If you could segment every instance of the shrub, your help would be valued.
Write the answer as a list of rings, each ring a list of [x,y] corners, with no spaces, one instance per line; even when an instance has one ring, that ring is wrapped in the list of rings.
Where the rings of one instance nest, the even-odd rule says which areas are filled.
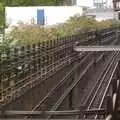
[[[115,20],[107,20],[99,22],[98,22],[93,18],[83,16],[81,17],[77,15],[73,17],[72,17],[63,24],[57,25],[50,27],[51,26],[46,27],[38,26],[40,25],[30,24],[32,25],[21,24],[17,27],[14,27],[12,31],[10,32],[8,36],[12,37],[13,40],[17,41],[17,46],[26,45],[36,43],[40,41],[44,41],[52,39],[55,39],[59,37],[69,36],[75,34],[81,34],[81,33],[93,30],[98,30],[105,29],[111,27],[115,27],[120,26],[120,22]]]

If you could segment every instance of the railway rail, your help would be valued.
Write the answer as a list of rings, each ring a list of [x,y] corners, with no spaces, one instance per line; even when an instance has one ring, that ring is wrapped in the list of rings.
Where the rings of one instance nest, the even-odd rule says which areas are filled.
[[[89,110],[95,108],[101,109],[103,106],[102,106],[105,99],[107,93],[109,89],[113,76],[118,65],[119,64],[115,62],[116,57],[118,56],[119,52],[118,52],[112,56],[111,62],[110,62],[108,67],[105,69],[104,73],[101,78],[102,79],[98,79],[96,83],[94,88],[92,90],[92,98],[90,93],[90,96],[88,98],[90,102],[89,103],[89,104],[85,106],[87,106],[87,110]],[[94,117],[96,120],[98,116],[97,117],[97,113]],[[84,118],[87,118],[86,114],[85,116],[84,114]]]
[[[47,106],[48,107],[47,110],[54,111],[58,110],[59,106],[61,105],[64,100],[68,95],[73,88],[74,90],[74,88],[78,83],[82,77],[87,72],[91,65],[93,65],[95,61],[93,60],[91,61],[90,61],[83,71],[79,77],[79,79],[75,81],[72,82],[70,86],[68,86],[68,88],[62,92],[60,96],[58,96],[59,98],[56,102],[51,109]],[[74,71],[76,68],[76,67],[74,68],[68,72],[68,73],[55,87],[49,92],[48,93],[45,97],[41,100],[40,101],[32,110],[33,114],[35,112],[33,111],[41,110],[41,105],[45,104],[49,105],[46,103],[51,99],[49,98],[55,94],[56,96],[55,92],[65,84],[65,82],[68,82],[72,76]],[[92,57],[93,53],[89,53],[86,57],[84,57],[81,61],[77,66],[77,67],[81,65],[91,54]],[[107,68],[106,73],[107,75],[107,73],[111,67],[111,64],[112,66],[113,62],[110,63],[109,61],[109,63],[106,68]],[[110,61],[114,61],[115,57],[116,56],[119,54],[115,55],[117,54],[113,55]],[[101,59],[104,54],[101,54],[101,58],[100,56],[95,60],[98,61],[99,61],[100,57]],[[47,117],[49,120],[52,116],[52,114]],[[29,116],[24,117],[27,118],[29,118]],[[102,80],[101,84],[101,86],[103,82]],[[99,82],[101,81],[99,80],[98,80]],[[42,107],[44,108],[43,105]],[[99,110],[101,109],[100,107]],[[105,79],[105,76],[104,77]]]
[[[59,65],[57,60],[57,63],[54,63],[46,67],[45,69],[50,69],[49,71],[45,72],[42,73],[41,70],[36,72],[37,73],[34,73],[30,75],[26,78],[21,80],[15,84],[14,85],[14,86],[7,87],[7,88],[1,91],[0,90],[0,94],[1,94],[5,97],[2,99],[4,99],[3,103],[4,102],[9,98],[11,97],[12,101],[15,97],[16,99],[16,95],[18,97],[25,93],[29,88],[33,88],[36,84],[40,84],[40,81],[41,83],[44,79],[45,80],[56,73],[58,71],[65,65],[66,65],[66,66],[74,61],[75,61],[76,58],[74,56],[75,54],[73,53],[70,57],[66,56],[63,60],[62,58],[62,63],[61,61]],[[24,91],[22,92],[21,93],[20,95],[20,90],[21,91]],[[35,78],[34,79],[34,80],[31,79]],[[55,67],[52,67],[53,66]]]
[[[22,111],[9,111],[5,113],[5,114],[9,116],[17,114],[15,115],[18,116],[16,115],[20,116],[19,115],[23,116],[27,116],[25,118],[27,119],[28,117],[35,116],[39,116],[39,117],[44,114],[48,115],[48,119],[52,117],[53,115],[57,116],[56,115],[60,116],[59,115],[69,116],[72,115],[80,116],[78,115],[83,114],[89,115],[90,114],[94,116],[104,114],[106,114],[106,110],[103,109],[102,111],[102,108],[98,108],[98,110],[96,107],[96,110],[92,109],[88,109],[84,111],[82,110],[76,110],[64,111],[64,114],[63,111],[56,111],[61,103],[65,98],[69,91],[73,89],[73,88],[78,82],[78,80],[72,83],[72,86],[69,87],[60,98],[57,102],[57,104],[55,104],[54,108],[53,108],[49,111],[38,111],[41,103],[46,101],[49,96],[51,96],[53,91],[61,84],[61,85],[64,84],[64,81],[67,80],[67,76],[69,79],[69,75],[70,77],[72,72],[71,70],[65,77],[64,79],[59,82],[56,86],[56,87],[53,88],[45,98],[41,101],[40,102],[33,110],[34,111],[26,111],[26,114],[24,110],[24,114]],[[109,84],[107,84],[106,93],[107,91],[108,86],[109,88]],[[114,56],[110,59],[115,59],[115,56]],[[91,66],[91,61],[88,65],[88,69],[90,64]],[[83,75],[85,71],[86,71],[88,70],[84,70],[82,74]],[[82,60],[84,61],[86,57],[87,60],[87,56]],[[114,73],[116,66],[113,71],[113,74]],[[109,68],[108,67],[106,71],[110,69],[111,68]],[[112,67],[111,66],[110,63],[108,66]],[[113,75],[112,73],[111,78],[112,80],[112,75]],[[73,70],[74,72],[75,67]],[[79,64],[81,64],[80,62]],[[89,54],[88,55],[89,57]]]
[[[19,55],[17,55],[18,51],[12,56],[14,58],[10,58],[8,55],[4,61],[4,58],[1,59],[1,54],[0,57],[0,66],[4,67],[3,68],[1,72],[0,70],[0,75],[2,75],[2,80],[6,81],[14,79],[18,80],[20,77],[20,81],[15,83],[13,86],[9,86],[1,91],[0,90],[0,95],[2,95],[1,103],[4,104],[8,103],[23,95],[25,92],[39,84],[53,75],[58,71],[65,66],[69,65],[72,63],[78,61],[76,60],[81,60],[81,62],[76,64],[63,78],[44,96],[32,110],[27,112],[28,114],[21,113],[20,111],[15,113],[19,114],[24,114],[26,118],[30,118],[29,114],[36,114],[40,113],[36,110],[42,110],[41,114],[48,114],[47,119],[49,119],[53,117],[55,114],[61,115],[64,113],[61,111],[57,111],[61,105],[73,89],[80,83],[81,83],[81,79],[88,71],[91,67],[93,65],[99,61],[104,57],[105,53],[101,52],[95,59],[95,57],[93,52],[89,53],[81,52],[81,55],[79,55],[75,52],[73,48],[75,44],[77,41],[82,45],[92,45],[96,44],[96,41],[93,41],[97,38],[95,33],[94,32],[89,32],[86,37],[86,34],[81,35],[75,35],[67,39],[67,38],[64,39],[59,42],[54,40],[55,44],[51,40],[50,42],[42,43],[42,46],[38,45],[39,46],[33,45],[32,50],[31,52],[28,45],[27,50],[23,49],[22,50]],[[90,112],[91,108],[93,108],[94,105],[98,107],[98,111],[101,111],[102,105],[105,97],[109,88],[115,69],[117,65],[113,64],[115,59],[114,55],[113,58],[106,71],[102,78],[100,83],[97,83],[98,89],[96,89],[95,96],[92,96],[92,99],[88,108],[86,111],[82,112],[86,115]],[[103,33],[101,35],[103,38],[103,43],[98,38],[97,42],[101,42],[103,44],[106,44],[116,38],[116,30],[112,30],[107,32],[106,31],[106,35],[103,30]],[[74,72],[79,66],[85,62],[86,60],[87,64],[82,65],[83,69],[80,74],[77,79],[73,79],[74,73]],[[81,111],[74,111],[70,110],[72,111],[65,111],[66,115],[69,114],[69,115],[74,114],[79,118],[79,114],[81,114]],[[98,117],[98,113],[94,111],[95,115],[95,119],[99,118]],[[52,102],[52,108],[48,104],[49,101]],[[7,64],[2,66],[2,65],[5,61],[9,63]],[[8,110],[7,114],[11,114],[13,112],[9,111]],[[6,72],[10,74],[5,76]],[[50,98],[52,97],[56,98],[53,100]],[[27,62],[30,57],[31,61]],[[17,69],[16,74],[14,73],[16,69]],[[101,99],[98,99],[98,93],[100,98]],[[41,54],[42,58],[39,58]],[[99,101],[99,105],[97,105],[98,101]],[[58,91],[61,89],[60,93]],[[5,68],[8,67],[8,70]],[[94,57],[94,59],[90,58]],[[11,68],[9,67],[13,65]],[[107,74],[111,74],[111,76],[109,75]],[[19,76],[23,75],[23,77]],[[103,97],[102,95],[103,92]],[[45,111],[48,110],[47,112]],[[15,112],[14,110],[13,113]]]
[[[53,75],[58,71],[64,66],[64,67],[69,64],[76,60],[76,52],[73,51],[73,47],[76,40],[84,38],[85,41],[88,45],[88,41],[92,41],[92,45],[95,38],[95,35],[91,31],[88,36],[74,36],[62,38],[59,40],[57,39],[56,41],[51,40],[47,42],[43,42],[43,43],[37,45],[33,45],[32,52],[31,51],[30,46],[27,46],[27,49],[23,48],[25,47],[21,48],[21,51],[17,50],[19,49],[15,49],[15,53],[11,53],[13,58],[12,59],[9,55],[8,58],[1,58],[1,55],[0,58],[0,64],[1,68],[3,66],[1,73],[2,74],[6,73],[5,74],[9,73],[10,75],[5,75],[3,76],[4,82],[9,80],[13,78],[14,79],[21,79],[14,84],[14,85],[6,87],[1,92],[0,90],[0,95],[2,95],[2,99],[0,99],[0,101],[2,104],[7,103],[17,98],[23,94],[27,91],[35,86],[35,85],[40,83],[40,78],[41,80],[41,81],[46,79]],[[36,70],[32,71],[34,73],[29,74],[30,64],[35,61],[37,62],[33,65],[32,69],[33,68],[35,67],[39,70],[34,69]],[[8,69],[6,70],[4,67],[4,61],[8,62]],[[51,61],[49,61],[54,55],[54,59],[51,64],[46,64],[46,59],[49,63]],[[11,59],[11,64],[15,59],[15,61],[13,65],[10,65],[10,61]],[[21,75],[24,77],[22,79],[16,77],[20,76],[22,76]],[[42,57],[43,58],[37,58],[40,54]],[[22,68],[22,66],[27,66],[27,68]],[[16,73],[12,73],[10,74],[10,72],[14,72],[12,71],[16,71]],[[28,61],[32,58],[32,62]],[[82,41],[79,43],[84,43],[84,41]],[[20,54],[18,57],[18,52],[20,52]],[[41,69],[38,69],[37,67],[41,67]],[[13,66],[13,68],[9,68],[11,66]],[[22,59],[20,62],[19,60],[22,58]],[[19,68],[21,70],[16,70]],[[16,58],[19,57],[20,57],[20,59]],[[37,65],[40,64],[42,65]],[[24,72],[24,75],[22,75],[23,74]],[[35,78],[34,80],[32,79]]]
[[[80,81],[81,79],[87,71],[94,63],[96,61],[92,60],[94,61],[90,61],[86,67],[80,75],[78,79],[73,82],[65,91],[63,95],[62,93],[62,95],[58,100],[54,106],[53,105],[52,109],[49,109],[53,111],[58,110],[58,109],[62,103],[69,94]],[[97,63],[100,59],[100,57],[99,57],[96,59]],[[49,116],[48,119],[49,119],[53,116]]]
[[[41,108],[41,106],[44,108],[46,103],[47,107],[47,110],[49,108],[50,109],[47,102],[52,100],[50,100],[52,95],[52,98],[54,95],[54,98],[56,94],[57,96],[56,102],[57,100],[60,96],[58,96],[57,91],[59,92],[60,89],[64,90],[63,89],[65,90],[66,89],[66,85],[64,88],[64,85],[70,82],[72,82],[74,70],[78,68],[76,67],[78,67],[85,62],[88,58],[89,57],[94,53],[89,53],[84,57],[83,58],[79,64],[78,62],[78,65],[74,67],[72,67],[74,68],[70,70],[65,76],[54,88],[49,91],[51,92],[47,92],[49,93],[41,100],[39,102],[32,110],[33,111],[40,110]],[[61,95],[62,95],[64,91],[60,94]],[[55,102],[55,101],[56,100],[52,101]],[[44,106],[42,106],[43,105],[44,103]]]

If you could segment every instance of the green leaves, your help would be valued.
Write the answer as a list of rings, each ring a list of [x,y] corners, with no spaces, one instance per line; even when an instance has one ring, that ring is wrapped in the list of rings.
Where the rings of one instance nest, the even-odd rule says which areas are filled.
[[[43,6],[57,5],[61,5],[66,4],[70,5],[71,4],[71,0],[1,0],[1,3],[5,5],[3,6],[38,6],[45,5]]]
[[[19,27],[15,27],[12,32],[11,32],[9,36],[13,38],[16,42],[17,40],[17,45],[22,46],[22,45],[26,45],[36,43],[42,41],[46,41],[51,39],[51,40],[55,39],[59,37],[69,36],[75,34],[81,34],[81,33],[93,30],[100,30],[106,28],[108,28],[114,26],[120,26],[120,22],[113,20],[109,20],[98,22],[93,18],[89,18],[84,16],[73,16],[75,17],[71,17],[66,23],[57,25],[53,27],[45,28],[41,26],[37,26],[33,24],[31,25],[20,24]]]
[[[4,53],[8,54],[11,48],[21,46],[30,45],[34,43],[39,43],[37,42],[51,40],[66,36],[70,36],[74,34],[83,34],[81,33],[93,30],[100,30],[106,28],[104,29],[111,27],[118,27],[120,26],[120,22],[115,20],[109,20],[98,22],[95,19],[86,17],[84,16],[73,16],[75,17],[71,17],[66,23],[57,25],[53,27],[46,27],[38,26],[34,24],[30,25],[23,24],[19,24],[19,26],[14,28],[7,36],[3,43],[0,43],[0,53]]]
[[[12,43],[13,40],[9,38],[10,39],[5,39],[3,43],[2,41],[0,44],[0,54],[4,54],[2,53],[6,54],[9,54],[11,48],[13,47],[11,43]]]
[[[2,3],[0,1],[0,11],[4,11],[4,7]]]
[[[4,16],[4,8],[3,3],[0,2],[0,30],[2,26],[3,29],[5,19]]]

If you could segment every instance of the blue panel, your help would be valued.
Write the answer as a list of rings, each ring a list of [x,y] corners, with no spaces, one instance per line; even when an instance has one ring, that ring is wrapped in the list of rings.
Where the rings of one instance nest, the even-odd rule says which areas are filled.
[[[45,21],[44,23],[45,19],[44,14],[44,9],[38,9],[37,12],[37,24],[42,25],[44,25]]]

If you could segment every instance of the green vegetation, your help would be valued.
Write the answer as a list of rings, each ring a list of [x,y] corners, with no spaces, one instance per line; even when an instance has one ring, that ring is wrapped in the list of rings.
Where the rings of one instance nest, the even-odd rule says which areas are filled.
[[[91,18],[83,17],[79,17],[75,16],[75,17],[70,18],[66,23],[54,26],[55,27],[48,27],[46,28],[41,26],[37,26],[33,24],[30,25],[20,24],[19,27],[15,27],[12,31],[9,36],[13,36],[11,37],[15,40],[17,40],[17,44],[20,45],[30,44],[38,42],[44,40],[44,41],[52,39],[55,39],[60,37],[69,36],[73,34],[76,34],[88,31],[92,29],[95,30],[97,25],[97,21],[95,19]]]
[[[81,34],[93,30],[91,31],[96,31],[96,30],[100,31],[100,30],[109,28],[114,27],[119,27],[120,25],[120,21],[113,20],[109,20],[98,22],[93,18],[82,16],[81,17],[77,15],[73,17],[72,17],[63,24],[55,25],[51,27],[52,26],[42,27],[44,26],[35,25],[34,23],[30,25],[25,24],[21,23],[20,22],[19,26],[13,28],[12,31],[7,34],[6,38],[3,43],[0,44],[0,52],[5,53],[9,53],[10,48],[21,46],[32,45],[30,44],[41,42],[39,41],[44,41],[51,40],[66,36],[70,36],[76,34]]]
[[[12,45],[13,43],[13,39],[5,39],[5,41],[1,43],[0,44],[0,54],[2,54],[6,55],[7,54],[8,55],[10,51],[10,49],[14,46]]]
[[[3,3],[0,2],[0,30],[3,29],[5,19],[4,16],[4,8]]]
[[[5,26],[6,28],[5,23],[5,9],[3,9],[7,6],[12,6],[10,7],[15,6],[46,6],[61,5],[70,5],[71,3],[70,1],[72,0],[0,0],[0,33],[3,33]],[[4,51],[4,52],[9,50],[12,45],[11,46],[11,41],[12,43],[17,42],[10,39],[5,39],[3,43],[0,43],[0,53]],[[34,29],[29,26],[27,26],[25,27],[27,31],[27,27],[29,31],[30,28],[32,30],[29,32],[34,32],[35,29],[35,31],[37,30],[36,27]],[[48,31],[48,32],[52,30],[51,29],[49,30]],[[44,29],[40,29],[40,31],[42,30]],[[28,44],[29,40],[28,42],[25,43]],[[50,33],[49,34],[51,37]],[[25,38],[27,39],[26,36]],[[25,34],[25,31],[24,32]],[[28,37],[29,39],[29,36]]]
[[[30,25],[20,24],[19,23],[19,27],[14,27],[12,31],[8,34],[6,39],[5,39],[3,43],[0,43],[0,54],[2,51],[2,53],[6,51],[8,54],[9,49],[14,46],[19,46],[31,44],[36,43],[40,41],[52,40],[60,37],[69,36],[75,34],[79,34],[92,30],[98,30],[105,29],[111,27],[115,27],[120,26],[120,22],[115,20],[109,20],[98,22],[93,18],[89,18],[84,16],[81,17],[77,15],[75,16],[70,18],[66,23],[53,26],[54,27],[44,27],[35,25],[34,23]],[[5,26],[5,11],[4,7],[7,6],[30,6],[53,5],[69,5],[71,4],[71,0],[1,0],[0,3],[0,31],[3,31]]]
[[[120,26],[120,22],[115,20],[109,20],[98,22],[93,18],[89,18],[84,16],[81,17],[76,15],[76,16],[70,18],[66,23],[58,25],[56,25],[52,27],[44,27],[33,24],[30,25],[20,24],[19,27],[14,27],[12,31],[10,32],[8,36],[11,36],[15,42],[17,46],[19,46],[31,44],[36,43],[42,41],[51,40],[66,36],[69,36],[75,34],[80,34],[88,31],[95,30],[99,30],[108,28],[113,27]]]

